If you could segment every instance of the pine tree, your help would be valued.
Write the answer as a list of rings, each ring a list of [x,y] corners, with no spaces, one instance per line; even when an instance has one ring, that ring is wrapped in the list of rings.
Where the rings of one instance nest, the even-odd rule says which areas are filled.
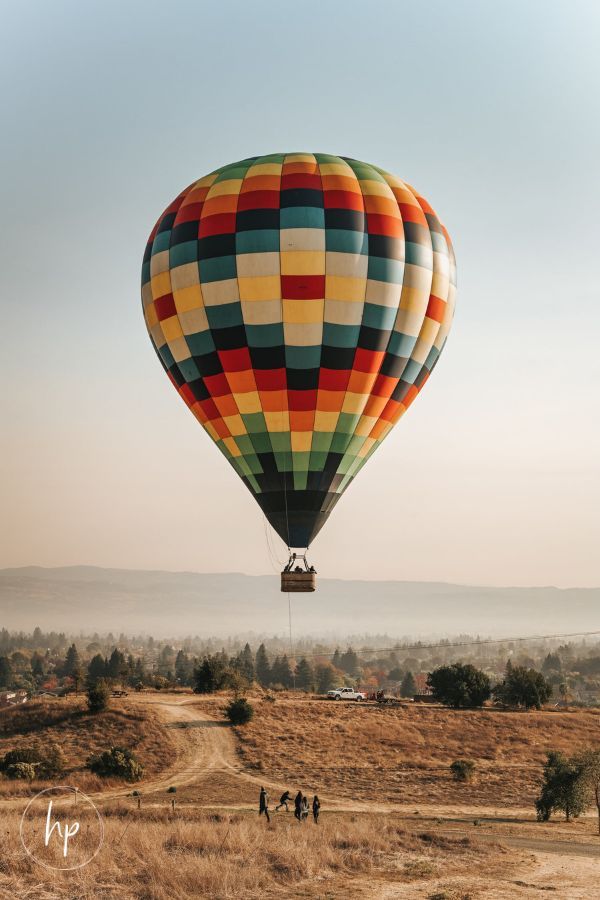
[[[81,664],[78,652],[75,644],[73,643],[68,649],[63,668],[65,675],[72,677],[75,671],[81,671]]]
[[[272,681],[272,675],[268,657],[264,643],[261,643],[257,651],[255,665],[256,677],[259,683],[264,687],[266,687],[270,685]]]
[[[308,691],[313,691],[315,686],[315,676],[312,667],[308,661],[304,657],[299,660],[296,670],[296,684],[300,689]]]
[[[255,677],[255,665],[252,651],[249,644],[246,643],[240,655],[240,673],[251,683]]]
[[[0,659],[0,688],[9,689],[12,687],[13,675],[12,665],[8,657],[2,656]]]
[[[400,690],[401,697],[414,697],[417,689],[414,677],[411,671],[407,671],[402,680]]]
[[[88,665],[87,679],[88,685],[93,685],[100,679],[107,677],[107,660],[100,654],[96,654],[90,661]]]
[[[332,658],[332,663],[334,667],[338,669],[341,668],[341,656],[340,652],[338,648],[336,648]]]

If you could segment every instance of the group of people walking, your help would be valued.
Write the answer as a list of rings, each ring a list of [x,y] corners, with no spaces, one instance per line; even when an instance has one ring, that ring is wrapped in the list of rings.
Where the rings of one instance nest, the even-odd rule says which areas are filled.
[[[305,822],[308,818],[310,810],[310,805],[309,798],[299,790],[294,799],[294,816],[300,822]],[[269,807],[269,797],[267,792],[264,787],[261,787],[259,801],[259,816],[264,814],[268,822],[270,822]],[[276,813],[284,806],[287,813],[290,811],[288,805],[291,801],[291,794],[288,789],[281,795],[279,804],[275,808]],[[315,794],[312,801],[312,812],[315,824],[318,824],[320,809],[320,802],[318,796]]]

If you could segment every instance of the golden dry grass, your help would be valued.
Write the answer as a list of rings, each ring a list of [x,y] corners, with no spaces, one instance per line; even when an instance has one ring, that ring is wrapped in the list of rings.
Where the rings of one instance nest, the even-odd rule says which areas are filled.
[[[78,872],[53,873],[39,867],[23,850],[18,839],[18,814],[0,814],[0,829],[7,835],[0,864],[0,897],[26,896],[35,900],[54,898],[121,898],[127,900],[183,900],[190,897],[235,898],[298,896],[331,898],[373,896],[373,884],[434,881],[442,875],[476,875],[511,870],[521,857],[496,845],[481,846],[467,838],[438,835],[429,831],[410,831],[392,819],[374,816],[332,816],[318,826],[297,823],[292,817],[274,817],[271,825],[251,814],[213,815],[192,810],[174,814],[158,809],[138,812],[119,804],[103,809],[106,829],[104,846],[98,856]]]
[[[254,699],[256,714],[251,724],[236,730],[239,752],[245,767],[294,787],[359,799],[414,803],[454,803],[528,807],[536,795],[546,751],[554,747],[572,753],[581,748],[600,745],[600,710],[513,712],[494,710],[451,710],[436,706],[411,704],[398,708],[384,708],[371,704],[350,704],[285,697],[273,703]],[[457,758],[474,759],[477,773],[470,784],[455,783],[447,767]]]
[[[94,715],[88,713],[84,696],[69,696],[64,698],[46,698],[0,713],[0,756],[18,746],[58,744],[66,755],[67,769],[58,781],[76,785],[86,792],[100,790],[108,785],[107,780],[98,778],[85,769],[85,763],[89,755],[114,745],[131,748],[145,765],[145,774],[156,774],[173,761],[173,742],[170,732],[166,730],[150,706],[132,705],[126,700],[114,700],[107,711]],[[43,788],[45,782],[35,781],[31,784],[0,778],[0,797],[32,795]]]

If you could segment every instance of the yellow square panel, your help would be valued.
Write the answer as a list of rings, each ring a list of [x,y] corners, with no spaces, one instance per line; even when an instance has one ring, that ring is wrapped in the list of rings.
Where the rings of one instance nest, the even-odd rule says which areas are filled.
[[[342,408],[342,412],[353,414],[361,414],[364,407],[368,398],[368,394],[360,394],[349,392],[347,391]]]
[[[355,430],[355,435],[361,437],[367,437],[370,433],[373,426],[378,420],[378,418],[374,416],[367,416],[363,415],[360,420]]]
[[[145,319],[148,330],[154,327],[158,322],[158,318],[155,307],[155,305],[153,302],[145,308]]]
[[[260,397],[257,391],[252,391],[245,393],[237,393],[233,395],[240,414],[250,414],[259,412],[262,410]]]
[[[424,314],[429,301],[429,290],[425,291],[403,286],[400,303],[400,310],[415,311]]]
[[[280,175],[282,168],[282,163],[261,163],[263,164],[252,165],[247,174],[246,180],[259,176]]]
[[[308,431],[303,432],[293,431],[291,434],[291,446],[292,452],[306,452],[311,450],[312,432]]]
[[[368,436],[357,454],[360,458],[364,458],[369,452],[373,446],[376,442],[374,438]]]
[[[161,326],[165,338],[169,343],[177,338],[182,337],[183,333],[179,320],[177,316],[172,316],[161,321]]]
[[[156,299],[167,294],[171,293],[171,285],[169,272],[163,272],[151,278],[151,288],[154,299]]]
[[[323,252],[311,251],[287,251],[281,253],[281,275],[320,275],[325,274],[325,255]]]
[[[334,412],[324,411],[317,409],[315,413],[314,427],[314,431],[331,433],[335,431],[339,416],[339,412]]]
[[[289,416],[287,410],[282,411],[264,411],[263,413],[268,431],[272,433],[277,432],[289,432]],[[287,395],[285,401],[287,404]]]
[[[356,302],[364,301],[366,289],[366,282],[364,278],[350,278],[331,275],[327,275],[325,292],[328,299]]]
[[[173,295],[176,308],[179,314],[192,310],[199,309],[204,307],[203,297],[200,285],[198,284],[186,288],[174,291]]]
[[[390,186],[385,182],[367,179],[360,179],[360,185],[363,195],[380,196],[394,199]]]
[[[282,301],[283,307],[283,316],[284,322],[294,324],[323,322],[324,300],[284,300]]]
[[[281,298],[281,284],[279,276],[267,276],[250,278],[238,277],[239,291],[239,296],[242,301],[268,301]]]
[[[241,456],[241,452],[233,437],[227,437],[223,439],[223,443],[228,449],[232,456],[236,457]]]
[[[227,180],[221,181],[212,185],[207,195],[207,199],[213,198],[213,197],[239,193],[242,183],[242,179],[231,179]]]
[[[223,417],[224,422],[233,436],[246,435],[247,431],[243,421],[240,415],[234,415]]]

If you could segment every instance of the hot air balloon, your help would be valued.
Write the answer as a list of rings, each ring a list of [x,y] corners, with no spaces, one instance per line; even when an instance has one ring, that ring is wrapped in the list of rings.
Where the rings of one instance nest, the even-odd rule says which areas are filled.
[[[314,570],[310,572],[305,554],[350,483],[417,396],[437,362],[449,332],[454,308],[456,276],[454,256],[448,233],[426,200],[402,180],[372,165],[349,158],[324,154],[292,153],[254,157],[227,165],[191,184],[163,211],[148,240],[142,268],[142,299],[146,324],[159,358],[174,387],[246,485],[291,554],[282,578],[282,589],[314,590]]]

